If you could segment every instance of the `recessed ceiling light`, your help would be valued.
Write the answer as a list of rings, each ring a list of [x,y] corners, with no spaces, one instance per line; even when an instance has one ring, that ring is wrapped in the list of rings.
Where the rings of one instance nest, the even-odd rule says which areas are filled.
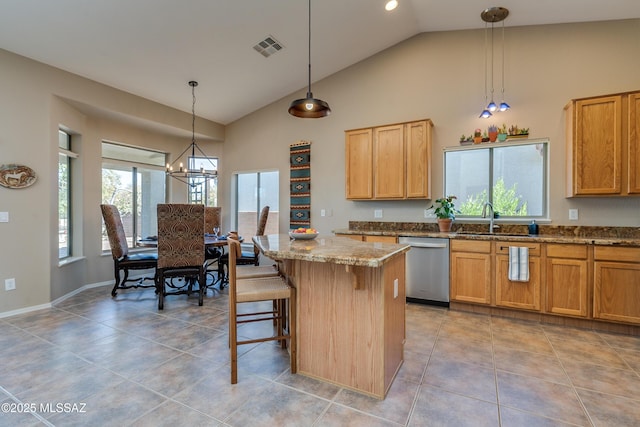
[[[395,9],[398,5],[398,1],[396,0],[390,0],[386,3],[385,8],[387,11],[391,11]]]

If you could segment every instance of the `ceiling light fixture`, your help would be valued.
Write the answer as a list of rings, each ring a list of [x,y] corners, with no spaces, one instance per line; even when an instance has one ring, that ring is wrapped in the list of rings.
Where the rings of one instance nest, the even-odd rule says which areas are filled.
[[[308,89],[306,98],[294,100],[290,105],[288,112],[295,117],[306,118],[319,118],[327,116],[332,112],[327,102],[313,98],[313,95],[311,91],[311,0],[309,0],[309,15],[308,52]]]
[[[198,86],[198,82],[194,81],[187,82],[192,89],[192,139],[191,143],[171,164],[167,163],[166,168],[166,174],[192,187],[195,187],[204,183],[208,180],[217,178],[217,164],[204,153],[196,143],[195,138],[195,87]],[[191,154],[187,159],[187,167],[181,161],[176,171],[173,166],[191,149]],[[196,149],[198,152],[201,156],[196,156]],[[212,169],[207,169],[210,165]]]
[[[389,0],[385,5],[385,10],[387,11],[391,11],[395,9],[398,5],[398,1],[396,0]]]
[[[481,14],[481,18],[485,23],[485,103],[488,99],[487,86],[487,67],[488,27],[488,23],[491,23],[491,100],[487,105],[480,115],[480,118],[486,118],[491,117],[493,112],[498,111],[507,111],[510,107],[504,100],[504,20],[509,14],[508,9],[501,7],[492,7],[484,10]],[[499,108],[494,101],[494,22],[503,22],[502,45],[502,101]]]

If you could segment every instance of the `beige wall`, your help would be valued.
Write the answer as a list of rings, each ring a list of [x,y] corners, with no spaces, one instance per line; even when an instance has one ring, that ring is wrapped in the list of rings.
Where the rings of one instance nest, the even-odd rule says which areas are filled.
[[[0,223],[0,316],[20,309],[38,307],[88,284],[112,281],[113,262],[110,255],[104,256],[100,249],[101,153],[100,141],[109,140],[156,149],[177,156],[191,141],[191,114],[161,105],[4,51],[0,50],[0,128],[0,164],[18,163],[28,165],[37,173],[38,181],[29,188],[17,190],[0,187],[0,211],[9,211],[10,223]],[[74,134],[74,150],[80,154],[78,159],[80,172],[74,179],[74,206],[80,233],[75,234],[74,245],[83,258],[59,267],[57,255],[57,133],[60,126]],[[197,119],[196,124],[200,145],[208,155],[222,156],[222,141],[224,137],[224,127],[211,121]],[[170,201],[186,201],[186,187],[169,182]],[[16,278],[16,290],[4,291],[5,278]],[[185,97],[190,95],[185,83]]]
[[[289,102],[304,95],[303,91],[284,98],[228,126],[226,130],[225,163],[236,170],[266,168],[278,168],[282,174],[280,212],[287,212],[288,206],[288,144],[301,139],[312,141],[312,226],[325,233],[337,228],[347,228],[349,220],[373,220],[373,209],[383,209],[384,221],[426,221],[423,211],[430,206],[430,201],[375,202],[347,201],[344,195],[344,130],[431,117],[434,123],[433,172],[433,198],[442,197],[442,147],[457,145],[461,134],[470,134],[476,127],[485,128],[490,124],[517,124],[531,129],[530,138],[550,138],[550,219],[554,224],[640,226],[640,198],[614,198],[568,199],[564,197],[565,152],[563,108],[570,99],[640,89],[640,20],[563,25],[532,26],[506,29],[505,79],[506,99],[513,108],[488,120],[477,118],[484,105],[484,31],[460,31],[421,34],[312,85],[313,95],[330,103],[332,114],[324,119],[296,119],[286,113]],[[568,221],[568,208],[579,208],[579,221]],[[500,72],[496,70],[496,101],[500,102]],[[320,217],[320,209],[332,209],[333,217]],[[281,215],[281,228],[287,227],[288,216]],[[261,156],[246,156],[251,152],[260,152]]]
[[[0,211],[9,211],[10,223],[0,223],[0,315],[43,305],[84,285],[112,281],[112,260],[100,254],[100,140],[107,139],[179,154],[190,141],[190,115],[1,50],[0,49],[0,164],[19,163],[28,165],[38,173],[38,183],[22,191],[0,188]],[[221,157],[220,206],[231,206],[230,177],[234,171],[280,170],[280,230],[288,229],[288,144],[300,140],[312,140],[312,226],[325,233],[348,226],[348,220],[373,220],[373,209],[383,209],[385,221],[424,221],[423,210],[431,204],[427,201],[391,202],[351,202],[344,199],[344,130],[431,117],[434,123],[433,193],[436,198],[442,194],[442,147],[456,145],[460,135],[493,122],[476,118],[484,104],[483,31],[458,31],[419,35],[312,85],[314,95],[330,103],[333,115],[320,120],[298,119],[285,113],[291,100],[304,96],[305,89],[290,95],[226,127],[199,118],[195,129],[204,136],[197,141],[208,155]],[[640,226],[640,198],[564,199],[564,151],[563,106],[572,98],[640,89],[640,20],[612,22],[506,28],[506,99],[514,109],[496,116],[494,123],[530,127],[532,138],[549,137],[551,149],[551,221],[557,224]],[[58,267],[56,251],[57,243],[57,129],[61,124],[80,135],[81,175],[76,199],[82,220],[82,234],[76,244],[82,246],[84,260]],[[171,201],[185,201],[187,191],[170,182]],[[16,277],[17,290],[4,292],[4,278]],[[568,222],[568,208],[579,208],[580,222]],[[320,209],[332,210],[333,216],[320,217]],[[223,214],[223,229],[229,228],[229,214]]]

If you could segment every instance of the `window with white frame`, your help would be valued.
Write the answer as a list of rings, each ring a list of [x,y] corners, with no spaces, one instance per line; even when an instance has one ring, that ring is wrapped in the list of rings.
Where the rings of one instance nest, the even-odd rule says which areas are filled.
[[[217,179],[193,178],[189,178],[188,186],[189,196],[189,203],[198,204],[202,204],[206,206],[217,206]],[[199,170],[218,171],[218,158],[200,157],[193,157],[189,156],[189,169],[194,170]]]
[[[128,244],[130,248],[138,246],[138,241],[143,237],[157,236],[157,203],[165,203],[166,197],[166,191],[165,154],[161,152],[109,142],[102,142],[102,203],[115,205],[120,212]],[[102,250],[109,250],[109,243],[103,224],[102,237]]]
[[[79,156],[72,151],[72,138],[71,134],[63,130],[59,130],[58,165],[58,259],[64,259],[73,256],[72,237],[73,226],[72,201],[72,167],[74,160]]]
[[[547,190],[548,164],[548,140],[488,144],[479,146],[446,148],[444,154],[445,176],[445,195],[453,195],[457,196],[456,207],[461,211],[458,217],[480,217],[485,203],[490,201],[500,218],[510,218],[535,219],[548,217],[548,194]]]
[[[265,229],[265,234],[277,234],[279,229],[279,171],[264,171],[260,172],[238,173],[234,175],[235,198],[236,202],[232,214],[232,228],[238,231],[241,236],[253,236],[257,229],[260,212],[265,205],[270,207],[269,214]],[[250,240],[245,237],[245,241],[249,240],[249,246],[251,246]]]

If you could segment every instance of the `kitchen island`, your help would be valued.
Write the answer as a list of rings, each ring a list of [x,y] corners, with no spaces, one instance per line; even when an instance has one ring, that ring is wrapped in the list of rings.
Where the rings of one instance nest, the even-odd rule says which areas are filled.
[[[383,399],[403,362],[403,349],[405,337],[405,254],[409,249],[408,245],[380,243],[358,242],[344,237],[320,236],[313,240],[291,240],[287,234],[253,237],[254,241],[264,255],[281,263],[282,269],[297,292],[298,373]]]

